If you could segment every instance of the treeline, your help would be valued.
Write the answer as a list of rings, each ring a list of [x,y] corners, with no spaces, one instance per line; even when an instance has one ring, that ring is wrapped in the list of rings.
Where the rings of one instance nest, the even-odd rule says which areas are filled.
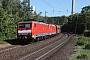
[[[20,2],[20,0],[0,0],[0,40],[2,40],[16,38],[17,32],[17,23],[22,21],[26,21],[32,19],[39,20],[37,21],[42,21],[53,24],[58,24],[62,26],[62,32],[67,32],[71,33],[70,32],[79,34],[83,34],[85,32],[89,32],[90,30],[90,19],[89,21],[90,17],[90,6],[87,6],[83,7],[81,13],[77,13],[73,15],[68,16],[54,17],[47,17],[41,16],[42,12],[39,13],[35,12],[34,14],[30,14],[30,6],[29,8],[26,2]]]
[[[62,31],[65,31],[69,33],[82,34],[89,36],[90,36],[90,6],[87,6],[83,7],[80,13],[76,13],[72,15],[71,15],[66,19],[68,19],[68,23],[66,24],[62,27]]]

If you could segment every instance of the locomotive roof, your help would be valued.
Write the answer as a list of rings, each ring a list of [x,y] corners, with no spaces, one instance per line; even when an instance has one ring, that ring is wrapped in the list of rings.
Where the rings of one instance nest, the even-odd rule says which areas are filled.
[[[20,23],[29,23],[33,22],[41,24],[47,24],[47,23],[36,21],[26,21],[24,22],[17,22]]]
[[[41,21],[26,21],[24,22],[17,22],[20,23],[29,23],[34,22],[39,24],[43,24],[48,25],[50,23],[46,23]],[[50,25],[54,26],[56,25],[52,24]]]

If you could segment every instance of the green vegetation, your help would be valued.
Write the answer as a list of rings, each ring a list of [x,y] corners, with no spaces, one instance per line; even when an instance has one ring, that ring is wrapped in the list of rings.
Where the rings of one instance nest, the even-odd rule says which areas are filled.
[[[6,43],[2,40],[0,40],[0,44]],[[1,37],[1,39],[2,39],[2,38]]]
[[[71,60],[90,60],[90,38],[89,38],[82,36],[78,36],[77,47],[78,48],[74,51],[76,51],[75,54],[74,54],[68,58]]]
[[[90,30],[85,30],[84,32],[84,36],[85,36],[89,37],[90,35]]]
[[[84,45],[88,43],[87,40],[87,38],[83,36],[80,36],[78,39],[77,43],[76,44],[80,46]]]
[[[63,25],[62,30],[62,32],[66,32],[70,33],[70,32],[78,34],[85,34],[85,36],[90,36],[89,33],[90,35],[90,6],[84,6],[86,7],[82,7],[82,9],[80,13],[76,13],[72,15],[71,14],[68,18],[67,16],[68,22],[68,23]],[[67,28],[68,26],[68,30]]]

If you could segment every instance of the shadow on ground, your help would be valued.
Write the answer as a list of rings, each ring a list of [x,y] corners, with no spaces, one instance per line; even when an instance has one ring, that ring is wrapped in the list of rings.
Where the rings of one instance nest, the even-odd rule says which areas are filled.
[[[24,45],[31,44],[30,41],[21,40],[23,41],[21,41],[17,39],[11,39],[7,40],[4,40],[5,42],[10,44],[13,45]]]

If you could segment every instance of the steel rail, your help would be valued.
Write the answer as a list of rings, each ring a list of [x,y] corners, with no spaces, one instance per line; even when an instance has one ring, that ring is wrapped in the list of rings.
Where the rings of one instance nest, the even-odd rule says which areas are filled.
[[[0,50],[0,52],[9,51],[7,50],[12,50],[12,49],[21,47],[23,46],[12,46],[10,47],[9,47],[3,50]]]
[[[17,60],[28,60],[30,57],[30,55],[32,59],[33,58],[35,60],[43,59],[41,58],[43,57],[55,50],[57,48],[64,44],[65,44],[65,41],[66,43],[69,39],[68,40],[65,38],[68,38],[67,34],[66,36],[61,39],[66,40],[60,44],[59,44],[58,42],[61,40],[54,42],[56,43],[51,44],[50,45],[43,48],[39,50],[25,56]],[[39,53],[45,50],[46,48],[48,51],[49,52],[45,52],[45,53],[38,56],[34,58],[33,57],[34,55],[41,54]],[[56,46],[51,48],[51,49],[48,47],[55,45],[53,44],[57,44],[57,43],[60,45],[58,45]],[[50,50],[48,50],[49,48]]]
[[[61,47],[67,42],[68,42],[68,41],[70,38],[67,40],[67,39],[63,42],[52,49],[44,54],[35,59],[36,60],[40,60],[45,59],[45,55],[46,56],[55,50]]]

